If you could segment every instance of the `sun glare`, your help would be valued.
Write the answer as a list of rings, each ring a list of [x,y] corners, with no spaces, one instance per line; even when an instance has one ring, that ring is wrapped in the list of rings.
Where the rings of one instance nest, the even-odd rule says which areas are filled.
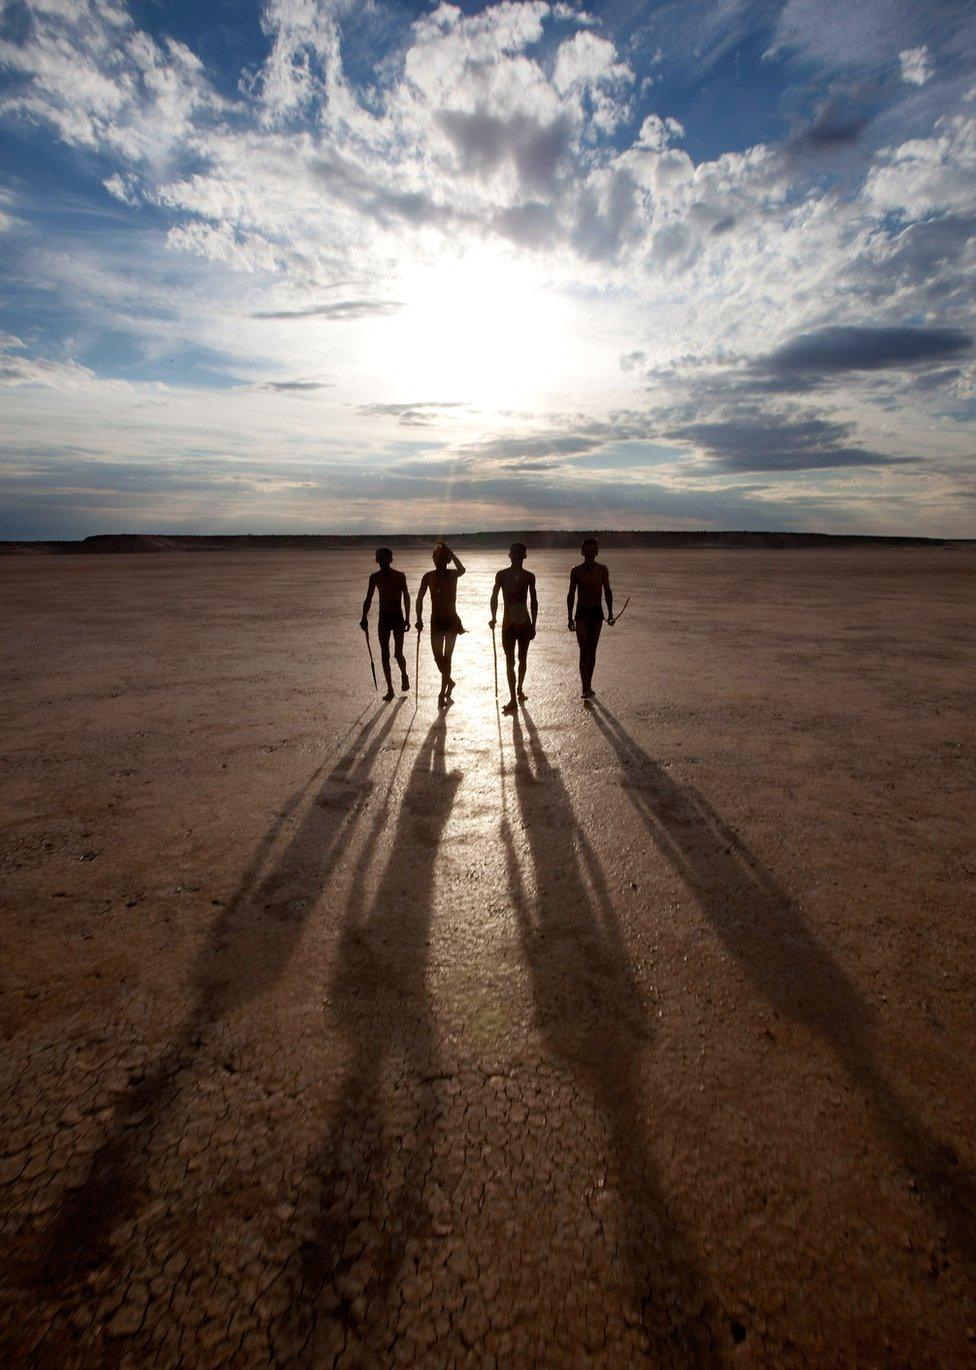
[[[476,406],[498,410],[515,410],[531,407],[557,384],[562,367],[567,311],[565,301],[542,285],[527,265],[485,250],[460,259],[413,268],[400,286],[405,307],[387,332],[388,347],[384,361],[388,387],[410,400],[466,401]]]

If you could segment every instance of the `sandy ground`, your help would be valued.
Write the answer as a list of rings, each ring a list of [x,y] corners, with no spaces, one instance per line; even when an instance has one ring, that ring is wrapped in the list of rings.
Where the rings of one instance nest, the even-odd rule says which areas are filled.
[[[528,1364],[959,1365],[976,1363],[976,1094],[974,705],[975,553],[857,551],[618,553],[608,558],[625,619],[603,635],[594,709],[580,707],[573,638],[565,631],[565,553],[537,554],[543,627],[530,657],[529,704],[515,722],[495,712],[487,599],[499,555],[473,554],[459,600],[469,629],[456,650],[457,704],[440,714],[425,640],[419,694],[384,706],[373,693],[357,617],[369,561],[360,555],[271,553],[9,560],[3,564],[0,1177],[0,1357],[7,1365]],[[424,560],[398,559],[415,587]]]

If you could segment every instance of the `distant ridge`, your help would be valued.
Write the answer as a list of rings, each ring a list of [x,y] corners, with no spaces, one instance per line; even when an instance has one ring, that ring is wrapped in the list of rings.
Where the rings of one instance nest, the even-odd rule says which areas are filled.
[[[976,539],[945,539],[918,537],[785,532],[653,530],[639,531],[592,530],[518,530],[438,534],[260,534],[226,535],[106,534],[89,536],[82,540],[0,541],[0,555],[70,555],[237,551],[278,549],[308,551],[371,548],[383,543],[395,548],[428,549],[440,536],[460,550],[506,548],[514,541],[524,541],[529,548],[577,549],[585,536],[595,536],[605,548],[755,548],[876,547],[966,547],[976,545]]]

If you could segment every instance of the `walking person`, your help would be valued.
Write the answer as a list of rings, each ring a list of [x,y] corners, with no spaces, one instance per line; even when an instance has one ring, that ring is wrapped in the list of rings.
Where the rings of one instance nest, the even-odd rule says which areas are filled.
[[[604,619],[603,602],[605,597],[608,624],[612,626],[615,621],[613,613],[613,597],[607,567],[596,560],[599,549],[596,539],[591,537],[584,540],[581,550],[584,561],[572,569],[567,600],[569,631],[575,630],[579,647],[579,666],[583,699],[587,700],[593,697],[592,679],[596,660],[596,654]]]
[[[516,542],[509,549],[511,567],[500,570],[496,575],[490,603],[491,612],[490,629],[495,630],[499,593],[503,599],[502,640],[510,698],[503,708],[504,714],[513,715],[517,709],[517,701],[525,701],[524,684],[529,643],[535,638],[538,607],[535,575],[524,569],[523,564],[528,551],[523,543]],[[517,647],[518,653],[518,676],[516,685],[515,655]]]
[[[362,630],[368,633],[368,615],[374,594],[379,594],[378,622],[377,626],[382,666],[387,687],[384,701],[394,699],[390,659],[390,640],[392,635],[394,650],[394,658],[400,670],[402,691],[407,692],[410,687],[403,650],[404,634],[409,628],[410,598],[405,573],[392,569],[393,553],[389,547],[379,547],[375,555],[379,570],[370,575],[360,623]]]
[[[429,589],[431,598],[430,637],[432,652],[441,675],[441,687],[438,697],[438,706],[442,707],[452,701],[455,682],[451,676],[452,657],[457,636],[465,631],[456,610],[457,581],[466,571],[456,555],[441,541],[436,544],[431,555],[435,569],[423,575],[416,601],[416,628],[419,633],[423,628],[423,600]]]

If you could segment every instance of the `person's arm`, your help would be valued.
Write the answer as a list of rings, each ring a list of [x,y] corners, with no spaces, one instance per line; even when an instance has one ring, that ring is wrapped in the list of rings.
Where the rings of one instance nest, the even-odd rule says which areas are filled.
[[[496,625],[497,609],[500,586],[500,581],[501,573],[497,573],[495,579],[491,596],[490,603],[491,617],[489,627],[493,630]]]
[[[568,626],[571,631],[574,627],[574,603],[577,589],[576,568],[571,571],[569,592],[567,598],[568,622]]]
[[[609,573],[607,567],[603,565],[602,572],[602,586],[606,602],[608,614],[608,622],[611,626],[614,622],[613,609],[613,596],[609,578]]]
[[[538,614],[538,605],[536,585],[536,579],[534,573],[529,573],[529,592],[531,619],[533,635],[535,632]]]
[[[424,597],[428,587],[428,579],[429,573],[425,573],[421,581],[416,603],[416,627],[419,632],[423,627],[423,622],[422,613]]]
[[[405,573],[401,573],[401,588],[403,604],[403,616],[405,629],[409,632],[410,626],[410,597]]]
[[[465,568],[462,564],[456,554],[452,550],[451,557],[457,572],[458,576],[465,575]]]
[[[374,575],[370,575],[368,582],[368,590],[363,605],[362,614],[360,624],[361,629],[366,631],[367,627],[367,618],[373,597],[375,588],[375,584]]]

